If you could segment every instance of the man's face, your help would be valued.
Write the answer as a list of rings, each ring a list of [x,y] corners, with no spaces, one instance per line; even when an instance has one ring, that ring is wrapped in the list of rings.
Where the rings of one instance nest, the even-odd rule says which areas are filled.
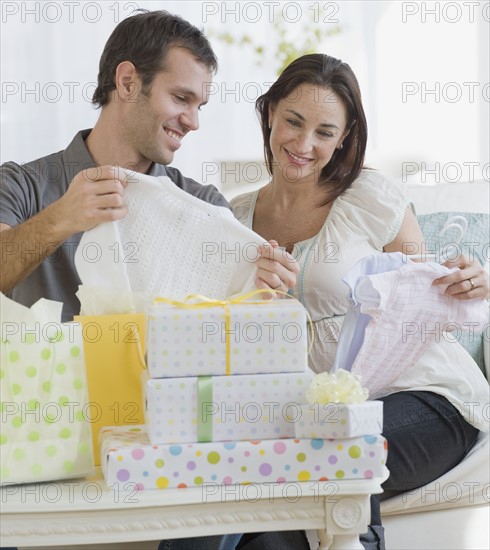
[[[211,71],[203,64],[197,61],[189,51],[183,48],[174,47],[169,50],[165,60],[165,70],[156,74],[150,89],[147,93],[140,92],[128,102],[128,107],[122,121],[125,139],[138,157],[138,164],[146,160],[166,165],[172,162],[175,153],[180,147],[182,138],[191,130],[197,130],[199,126],[198,115],[201,106],[207,103],[212,77]]]

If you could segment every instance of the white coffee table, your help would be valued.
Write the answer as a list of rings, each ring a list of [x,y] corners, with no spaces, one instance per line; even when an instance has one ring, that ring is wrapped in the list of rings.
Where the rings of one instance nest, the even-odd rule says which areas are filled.
[[[369,495],[381,492],[382,479],[260,484],[221,486],[211,484],[199,488],[135,491],[131,485],[123,484],[109,488],[104,482],[101,472],[98,468],[92,477],[40,484],[4,486],[0,491],[0,547],[48,547],[158,540],[229,533],[313,529],[317,529],[321,543],[320,548],[349,549],[362,548],[358,539],[359,534],[365,532],[370,516]]]

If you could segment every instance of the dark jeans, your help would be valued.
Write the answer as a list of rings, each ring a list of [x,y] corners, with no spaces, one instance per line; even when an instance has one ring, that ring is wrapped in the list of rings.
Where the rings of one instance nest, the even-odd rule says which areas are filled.
[[[478,430],[466,422],[456,409],[445,397],[429,392],[418,391],[396,393],[380,399],[384,404],[383,436],[388,440],[388,453],[387,466],[391,475],[382,485],[384,493],[371,496],[371,522],[369,530],[360,540],[367,550],[384,549],[384,539],[381,525],[380,502],[389,498],[425,485],[441,476],[459,464],[475,443],[478,435]]]
[[[383,434],[388,442],[388,453],[387,466],[391,475],[382,485],[384,493],[371,496],[371,520],[368,532],[361,536],[361,542],[366,550],[385,550],[383,529],[381,525],[380,501],[428,484],[453,468],[460,462],[475,443],[479,432],[464,420],[455,407],[445,398],[434,393],[417,391],[395,393],[380,399],[384,404],[384,421]],[[233,535],[164,541],[159,545],[159,550],[264,550],[277,547],[283,550],[310,550],[307,540],[302,530],[289,532],[243,534],[237,546],[237,537]]]

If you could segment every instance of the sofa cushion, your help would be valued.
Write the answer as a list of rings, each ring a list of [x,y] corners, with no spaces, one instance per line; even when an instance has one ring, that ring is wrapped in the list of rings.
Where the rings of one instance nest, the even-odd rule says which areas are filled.
[[[405,184],[405,188],[406,192],[415,206],[417,214],[426,214],[434,212],[453,212],[451,211],[490,213],[490,186],[488,181],[482,180],[480,181],[450,183],[446,182],[435,185],[421,184]]]
[[[488,505],[488,492],[489,488],[488,475],[490,464],[490,433],[480,432],[477,441],[462,461],[458,465],[442,476],[423,487],[411,490],[381,502],[381,511],[383,515],[390,515],[402,513],[410,513],[468,506]]]

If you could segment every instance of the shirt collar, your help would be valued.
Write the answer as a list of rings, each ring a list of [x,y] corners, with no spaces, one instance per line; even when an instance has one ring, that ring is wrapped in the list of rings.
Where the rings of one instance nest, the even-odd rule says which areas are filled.
[[[81,171],[96,166],[95,163],[91,157],[85,144],[85,140],[91,132],[91,129],[87,129],[78,132],[70,143],[63,152],[63,162],[67,183],[71,182],[75,175]]]
[[[67,181],[70,182],[77,173],[88,168],[97,167],[91,156],[87,148],[85,142],[92,129],[86,129],[78,132],[63,153],[63,160]],[[163,176],[168,176],[165,166],[157,163],[152,163],[147,174],[154,177]]]

